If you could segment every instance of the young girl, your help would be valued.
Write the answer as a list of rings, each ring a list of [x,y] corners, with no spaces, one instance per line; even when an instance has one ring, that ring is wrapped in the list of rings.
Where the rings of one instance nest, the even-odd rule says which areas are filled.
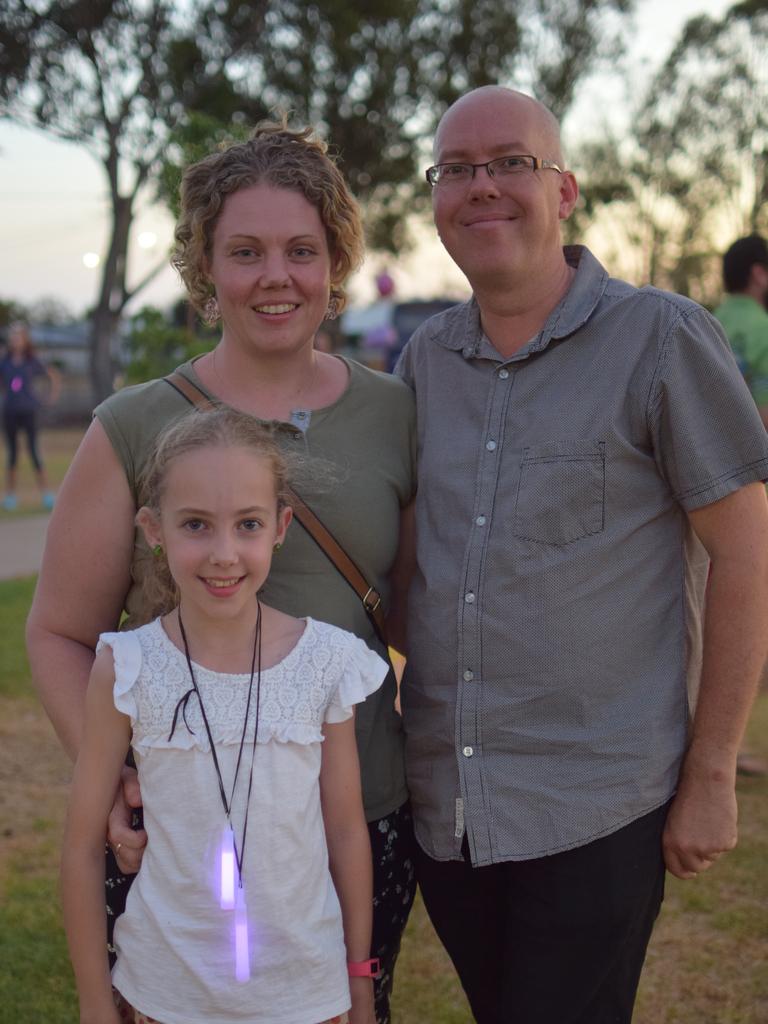
[[[145,503],[136,518],[155,556],[159,608],[167,613],[132,632],[102,634],[89,685],[84,735],[75,770],[62,865],[64,916],[79,993],[81,1024],[157,1021],[168,1024],[312,1024],[349,1017],[351,1024],[373,1024],[371,929],[371,854],[362,807],[352,708],[382,683],[387,665],[356,637],[328,624],[291,617],[262,604],[258,597],[292,516],[283,499],[284,466],[278,447],[256,419],[228,409],[188,415],[163,435],[145,478]],[[114,934],[118,960],[110,978],[107,962],[103,904],[103,854],[107,820],[129,744],[137,761],[149,844]],[[162,594],[163,581],[173,588],[171,600]]]

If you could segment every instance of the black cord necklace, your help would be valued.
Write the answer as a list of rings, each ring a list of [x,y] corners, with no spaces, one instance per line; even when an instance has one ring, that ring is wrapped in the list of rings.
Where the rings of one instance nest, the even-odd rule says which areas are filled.
[[[227,798],[216,749],[202,697],[196,682],[180,608],[178,612],[179,625],[192,686],[182,697],[175,708],[169,740],[173,736],[180,710],[189,733],[194,734],[186,719],[186,706],[193,692],[197,696],[210,747],[223,807],[227,821],[220,855],[221,877],[221,908],[234,911],[234,943],[235,977],[238,982],[247,982],[250,977],[250,955],[248,919],[242,873],[259,722],[262,651],[262,609],[257,597],[257,615],[248,694],[236,765],[229,800]],[[232,819],[233,804],[244,749],[255,676],[257,681],[253,743],[245,810],[239,851]],[[234,880],[235,867],[237,872],[237,887]]]
[[[220,796],[227,821],[238,879],[238,889],[243,889],[242,870],[247,831],[249,808],[253,782],[254,764],[259,722],[262,642],[262,609],[257,597],[257,615],[247,700],[232,787],[228,799],[226,792],[214,741],[202,697],[196,681],[180,607],[178,611],[179,626],[192,686],[176,705],[169,740],[174,734],[180,709],[189,732],[193,732],[186,720],[186,705],[193,691],[197,697],[210,748],[218,783]],[[239,849],[232,819],[233,804],[245,743],[255,676],[257,681],[256,688],[255,719],[252,752],[242,832]],[[222,905],[229,909],[234,908],[234,892],[232,896],[233,903],[229,904],[229,894],[224,892],[228,882],[222,874]],[[222,872],[224,869],[227,840],[222,851]]]

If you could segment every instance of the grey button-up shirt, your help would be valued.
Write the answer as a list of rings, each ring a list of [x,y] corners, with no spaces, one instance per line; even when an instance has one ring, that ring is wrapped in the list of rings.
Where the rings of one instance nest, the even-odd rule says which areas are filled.
[[[507,360],[502,358],[482,332],[474,300],[433,317],[415,333],[397,370],[416,391],[418,408],[417,570],[411,591],[408,664],[403,689],[408,777],[421,847],[437,859],[458,859],[465,830],[474,865],[544,856],[587,843],[663,804],[673,794],[687,733],[687,674],[700,658],[700,621],[707,562],[684,513],[716,501],[750,482],[768,479],[768,444],[763,426],[718,324],[705,310],[685,298],[611,279],[587,249],[571,247],[565,257],[578,268],[570,289],[537,336]]]

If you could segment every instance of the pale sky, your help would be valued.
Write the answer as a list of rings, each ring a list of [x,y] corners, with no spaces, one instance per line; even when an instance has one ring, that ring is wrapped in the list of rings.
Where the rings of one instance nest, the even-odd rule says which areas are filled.
[[[0,222],[3,226],[0,253],[0,298],[28,303],[48,297],[60,300],[76,314],[95,301],[100,274],[84,265],[84,254],[105,252],[108,224],[108,198],[101,165],[85,149],[6,122],[0,122]],[[416,251],[396,261],[372,255],[350,288],[353,300],[366,301],[373,297],[372,276],[386,265],[396,280],[399,297],[462,296],[466,282],[439,245],[434,244],[431,226],[418,228]],[[634,32],[630,33],[629,61],[645,77],[666,55],[686,20],[699,12],[720,17],[732,4],[727,0],[638,0]],[[131,279],[136,282],[161,259],[171,243],[172,225],[169,214],[145,201],[137,210],[129,265]],[[609,108],[619,117],[626,104],[621,84],[605,78],[587,85],[566,126],[566,137],[576,123],[589,135]],[[182,293],[174,272],[167,266],[155,281],[138,295],[132,311],[147,303],[166,306]],[[136,241],[144,232],[157,236],[153,248],[141,249]]]

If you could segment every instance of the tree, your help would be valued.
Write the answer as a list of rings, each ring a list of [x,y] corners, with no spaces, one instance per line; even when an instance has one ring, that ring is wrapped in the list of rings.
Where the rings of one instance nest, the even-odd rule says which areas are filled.
[[[623,147],[613,143],[610,159],[600,149],[610,146],[607,140],[581,151],[580,159],[587,169],[584,191],[593,213],[610,203],[610,221],[624,227],[626,240],[642,254],[641,279],[689,295],[710,305],[722,289],[718,256],[724,244],[740,235],[768,230],[768,27],[768,4],[763,0],[750,0],[733,6],[720,20],[701,15],[688,21],[632,118],[632,141]],[[605,188],[612,177],[618,189]]]
[[[134,0],[7,0],[0,14],[0,114],[89,147],[104,168],[111,200],[112,228],[98,299],[92,312],[92,379],[95,402],[110,392],[112,379],[111,343],[123,309],[147,281],[128,282],[128,241],[138,195],[152,182],[157,189],[161,164],[171,158],[159,186],[166,198],[178,177],[178,165],[208,145],[277,108],[291,112],[295,121],[312,121],[331,140],[351,184],[368,209],[372,245],[397,253],[404,243],[405,216],[426,203],[427,190],[417,171],[439,115],[459,94],[475,86],[496,82],[532,89],[560,115],[568,109],[577,83],[614,47],[617,33],[604,30],[607,16],[627,12],[635,0],[524,0],[513,6],[493,0],[323,0],[193,0],[189,3]]]
[[[259,25],[264,4],[229,2],[196,6],[184,17],[166,0],[147,4],[136,0],[74,0],[34,4],[9,0],[0,14],[0,112],[4,116],[87,147],[104,167],[111,204],[111,234],[102,267],[99,295],[92,311],[91,372],[94,403],[111,393],[113,373],[112,347],[122,310],[157,271],[141,281],[128,283],[128,243],[137,198],[161,165],[169,133],[190,106],[202,106],[234,92],[223,70]]]
[[[169,323],[164,313],[154,307],[146,306],[131,318],[128,339],[129,362],[126,378],[127,383],[132,384],[167,375],[181,363],[201,354],[210,349],[213,339],[210,331],[194,332],[185,326]]]
[[[373,0],[365,5],[345,0],[326,0],[322,5],[295,0],[278,0],[265,15],[265,39],[259,83],[266,104],[294,111],[298,119],[318,124],[340,154],[345,174],[368,211],[369,239],[373,247],[396,253],[405,245],[404,223],[408,214],[424,207],[429,194],[419,170],[428,158],[428,143],[445,108],[467,90],[486,84],[507,84],[530,89],[560,117],[572,103],[575,86],[605,56],[616,52],[618,33],[606,30],[606,13],[626,14],[634,0],[529,0],[513,5],[491,0]]]

